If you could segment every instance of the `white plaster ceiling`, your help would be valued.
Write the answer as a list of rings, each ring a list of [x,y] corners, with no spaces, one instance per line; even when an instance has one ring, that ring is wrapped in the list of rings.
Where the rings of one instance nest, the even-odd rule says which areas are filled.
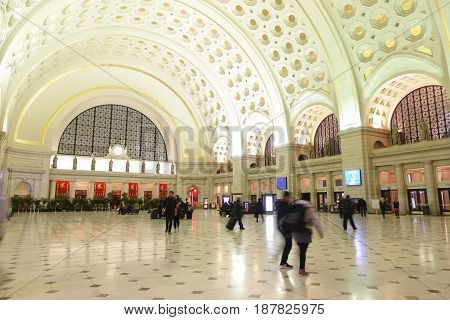
[[[188,97],[192,111],[203,125],[221,127],[254,127],[250,120],[254,114],[262,114],[268,119],[263,129],[254,130],[244,138],[243,149],[252,154],[260,153],[266,130],[276,125],[287,127],[286,114],[303,92],[318,90],[329,95],[341,112],[347,113],[340,123],[345,127],[366,123],[373,123],[371,114],[392,112],[372,97],[369,112],[366,102],[359,100],[364,94],[365,85],[382,65],[392,57],[400,54],[409,54],[441,66],[448,81],[444,44],[449,39],[441,39],[440,24],[445,23],[447,11],[434,14],[438,5],[445,6],[450,1],[389,0],[313,0],[306,2],[291,0],[31,0],[4,0],[0,20],[4,25],[0,39],[1,79],[2,119],[19,111],[29,98],[37,93],[45,82],[83,64],[104,62],[137,65],[145,72],[158,76],[182,89],[183,95]],[[329,111],[323,107],[309,108],[297,118],[295,125],[295,142],[304,143]],[[429,80],[419,76],[414,78],[420,84]],[[136,79],[127,78],[124,82],[132,84]],[[404,69],[415,68],[405,64]],[[227,144],[236,144],[235,138]],[[348,73],[342,78],[341,71]],[[397,77],[393,75],[386,83]],[[103,84],[100,76],[98,85]]]

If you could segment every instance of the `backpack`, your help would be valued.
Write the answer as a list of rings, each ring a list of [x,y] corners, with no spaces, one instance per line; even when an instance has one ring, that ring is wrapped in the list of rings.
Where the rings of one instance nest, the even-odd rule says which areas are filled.
[[[288,210],[286,214],[280,221],[279,225],[282,232],[285,233],[299,232],[299,233],[308,231],[310,230],[306,227],[305,216],[305,212],[309,207],[302,203],[296,203],[291,206]]]

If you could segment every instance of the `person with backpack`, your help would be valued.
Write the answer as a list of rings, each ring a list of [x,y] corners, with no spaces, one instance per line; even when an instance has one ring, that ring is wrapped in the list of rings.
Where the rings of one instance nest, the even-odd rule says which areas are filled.
[[[276,209],[278,221],[278,227],[285,241],[285,245],[283,251],[280,264],[280,269],[292,269],[293,267],[292,265],[288,264],[288,260],[289,254],[292,248],[292,232],[283,229],[280,224],[282,220],[286,215],[293,201],[291,192],[285,191],[282,199],[276,202]]]
[[[265,221],[264,218],[264,214],[265,212],[262,200],[260,197],[256,205],[255,212],[256,222],[260,221],[259,220],[260,215],[261,217],[263,222]]]
[[[319,221],[316,217],[311,204],[306,201],[301,200],[295,202],[288,210],[287,214],[281,219],[280,228],[286,232],[291,232],[299,247],[300,252],[299,271],[299,276],[302,277],[310,275],[306,270],[306,255],[309,245],[312,241],[312,229],[315,228],[319,233],[322,239],[323,237],[323,232]]]

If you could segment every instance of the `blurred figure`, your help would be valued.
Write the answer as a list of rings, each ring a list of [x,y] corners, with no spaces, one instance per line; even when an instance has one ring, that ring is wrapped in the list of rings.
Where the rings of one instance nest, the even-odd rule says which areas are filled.
[[[393,211],[395,214],[396,218],[399,218],[399,202],[396,198],[393,203]]]
[[[173,191],[170,191],[168,197],[165,202],[165,206],[166,226],[165,233],[171,233],[172,226],[175,214],[176,206],[177,204],[174,195]]]
[[[306,265],[306,255],[309,245],[312,241],[312,231],[313,227],[317,230],[322,238],[323,238],[322,228],[318,220],[310,203],[306,201],[296,201],[288,210],[287,214],[281,219],[281,229],[287,232],[291,232],[299,247],[300,253],[299,276],[301,277],[310,275],[305,269]]]
[[[367,204],[365,200],[363,199],[359,199],[358,203],[359,207],[359,212],[360,210],[361,217],[366,217],[367,208]]]
[[[387,204],[385,198],[381,198],[379,202],[380,208],[383,218],[384,220],[385,218],[386,211],[387,207]]]
[[[239,223],[240,229],[240,230],[244,230],[245,229],[242,222],[243,213],[242,208],[241,200],[239,197],[233,207],[232,216],[236,218]]]
[[[256,222],[259,222],[259,216],[261,216],[263,222],[264,220],[265,222],[264,218],[264,214],[265,212],[262,200],[260,197],[256,205],[255,212]]]
[[[345,199],[342,202],[343,223],[343,228],[345,232],[347,229],[347,221],[349,220],[353,230],[357,230],[353,220],[354,209],[353,204],[351,200],[349,195],[347,195]]]
[[[279,230],[282,234],[285,240],[285,244],[282,255],[280,264],[280,268],[285,269],[292,269],[293,267],[292,265],[288,264],[288,260],[289,254],[292,248],[292,233],[288,230],[283,230],[280,224],[282,220],[286,215],[293,201],[293,198],[290,192],[285,191],[282,199],[276,202],[276,209],[278,221],[278,226]]]

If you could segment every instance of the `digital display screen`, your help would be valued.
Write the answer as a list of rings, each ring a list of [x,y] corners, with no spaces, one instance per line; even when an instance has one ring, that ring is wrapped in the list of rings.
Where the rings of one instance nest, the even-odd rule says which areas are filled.
[[[345,171],[344,174],[345,182],[346,186],[360,186],[362,185],[361,176],[361,170],[351,170],[349,171]]]
[[[277,186],[277,190],[286,190],[287,188],[287,177],[279,177],[281,178],[277,178],[276,182]]]

